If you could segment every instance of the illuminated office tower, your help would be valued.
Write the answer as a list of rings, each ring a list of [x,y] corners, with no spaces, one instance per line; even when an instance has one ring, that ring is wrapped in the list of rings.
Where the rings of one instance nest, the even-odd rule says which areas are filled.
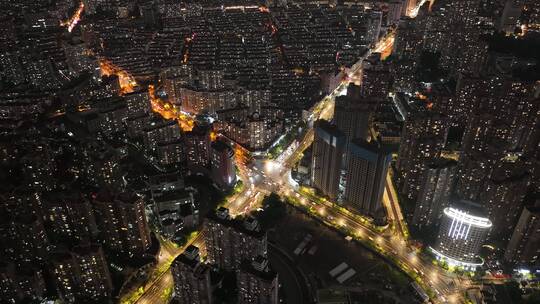
[[[311,178],[312,186],[320,191],[324,195],[329,197],[334,201],[338,196],[341,166],[345,145],[345,135],[335,126],[324,120],[320,120],[316,122],[312,156],[311,173]]]
[[[491,222],[487,217],[485,212],[481,206],[470,201],[461,200],[452,202],[449,207],[444,209],[440,229],[436,243],[432,250],[438,259],[446,262],[452,266],[460,266],[469,269],[473,269],[483,264],[478,254],[492,226]]]

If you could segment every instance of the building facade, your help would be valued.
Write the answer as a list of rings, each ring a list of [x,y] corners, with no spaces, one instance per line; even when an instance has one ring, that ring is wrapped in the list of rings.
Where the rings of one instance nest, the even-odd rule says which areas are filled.
[[[238,269],[244,260],[252,261],[257,256],[267,257],[267,242],[266,233],[259,228],[256,220],[247,218],[245,221],[230,219],[228,209],[222,207],[215,212],[210,213],[204,225],[204,237],[207,253],[207,259],[210,264],[214,264],[225,270],[233,270]]]
[[[237,273],[238,291],[238,304],[249,304],[253,303],[264,304],[276,304],[280,303],[278,293],[279,289],[278,274],[268,268],[268,260],[260,256],[251,262],[246,261],[241,265],[240,269]]]
[[[349,147],[349,158],[347,167],[346,182],[344,197],[345,202],[361,213],[375,218],[381,214],[382,206],[382,199],[388,170],[392,157],[389,150],[377,143],[373,142],[368,142],[362,139],[357,139],[352,142]]]
[[[114,195],[105,191],[97,194],[93,200],[93,204],[100,237],[104,242],[108,248],[116,252],[126,254],[130,256],[140,256],[150,248],[151,244],[151,238],[145,211],[145,204],[144,199],[132,192],[119,193]]]
[[[339,192],[339,184],[343,153],[345,152],[345,135],[335,126],[324,120],[316,122],[313,146],[311,170],[311,180],[312,186],[318,190],[324,195],[333,200],[337,199]]]
[[[417,199],[420,189],[423,175],[429,162],[433,159],[439,157],[442,150],[446,142],[448,130],[448,122],[446,117],[436,113],[431,112],[426,109],[419,109],[413,111],[407,118],[403,128],[396,167],[399,174],[398,183],[398,188],[401,193],[413,201]]]
[[[210,279],[210,268],[206,265],[202,263],[201,264],[198,247],[190,246],[186,249],[186,253],[180,255],[174,260],[171,268],[172,270],[174,282],[174,292],[176,301],[180,304],[212,304],[212,289]]]
[[[474,269],[484,263],[477,257],[481,247],[483,245],[492,226],[491,222],[486,216],[485,212],[480,205],[469,201],[462,201],[452,202],[449,207],[444,209],[440,228],[436,243],[432,250],[438,259],[444,261],[453,266],[460,266],[469,269]]]
[[[235,158],[234,150],[227,144],[224,141],[218,140],[211,143],[211,167],[212,177],[213,181],[220,187],[224,189],[232,187],[237,181],[236,177]]]
[[[515,265],[534,267],[540,265],[540,204],[537,203],[536,206],[527,207],[523,209],[517,224],[513,232],[505,252],[504,257],[505,260]]]
[[[455,161],[447,159],[438,159],[431,163],[425,171],[423,181],[423,185],[420,190],[416,204],[411,224],[419,229],[436,224],[443,214],[443,210],[448,206],[450,197],[452,191],[457,165]]]

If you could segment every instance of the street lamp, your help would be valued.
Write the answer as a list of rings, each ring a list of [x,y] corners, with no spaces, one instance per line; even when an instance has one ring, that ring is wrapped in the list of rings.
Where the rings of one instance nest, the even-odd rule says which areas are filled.
[[[432,281],[433,282],[437,282],[438,279],[438,275],[436,271],[433,271],[430,276],[430,277]]]
[[[411,252],[410,256],[409,254],[410,260],[413,264],[416,264],[418,261],[418,259],[417,255],[413,252]]]
[[[453,294],[448,297],[448,302],[451,303],[458,303],[458,296],[455,294]]]

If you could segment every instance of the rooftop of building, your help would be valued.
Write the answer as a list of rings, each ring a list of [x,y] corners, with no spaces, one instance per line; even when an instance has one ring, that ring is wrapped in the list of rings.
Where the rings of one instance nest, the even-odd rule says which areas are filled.
[[[451,198],[450,201],[449,207],[460,211],[476,217],[487,218],[487,213],[485,209],[481,204],[468,200],[461,199],[455,198]]]
[[[162,192],[159,196],[154,196],[153,198],[156,203],[159,203],[173,201],[178,200],[193,199],[192,193],[189,191],[185,189],[174,189],[176,190],[171,190]]]
[[[211,145],[212,149],[216,150],[220,152],[228,151],[233,149],[225,142],[221,140],[215,140],[217,141],[213,141]]]
[[[331,136],[339,138],[343,137],[344,139],[345,135],[336,125],[335,125],[326,120],[320,119],[322,120],[317,120],[315,123],[315,128],[316,132],[323,132]]]
[[[265,270],[259,270],[254,267],[253,262],[254,261],[245,260],[241,263],[240,268],[240,270],[251,274],[255,276],[260,279],[270,282],[276,279],[277,277],[277,273],[270,269],[270,267],[266,267]],[[265,258],[259,256],[255,258],[260,258],[264,259]]]
[[[392,151],[391,147],[385,145],[378,142],[379,141],[373,140],[368,142],[368,141],[362,138],[356,138],[358,139],[353,139],[350,146],[351,152],[360,152],[360,150],[368,151],[375,154],[390,154]]]
[[[260,239],[266,237],[266,231],[260,229],[254,230],[248,229],[245,224],[244,220],[237,219],[228,217],[225,217],[218,215],[219,211],[215,210],[217,211],[212,211],[207,214],[207,218],[212,221],[220,224],[227,227],[233,228],[237,231],[244,234]]]
[[[71,251],[77,254],[86,255],[87,255],[100,252],[102,248],[101,245],[97,244],[83,244],[73,247]]]
[[[430,162],[428,166],[431,169],[444,168],[453,167],[457,166],[457,161],[451,158],[439,157]]]
[[[105,189],[94,195],[94,200],[100,202],[107,202],[118,201],[124,203],[130,203],[132,204],[137,202],[142,198],[134,192],[129,192],[111,193],[111,191]]]
[[[178,127],[178,123],[174,120],[168,120],[162,119],[158,118],[160,119],[155,119],[147,126],[143,129],[145,132],[149,132],[162,128],[177,125]]]

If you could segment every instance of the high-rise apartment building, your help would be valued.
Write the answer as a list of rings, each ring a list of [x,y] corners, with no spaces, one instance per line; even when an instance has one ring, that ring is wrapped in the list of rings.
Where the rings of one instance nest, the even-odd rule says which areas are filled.
[[[119,193],[114,195],[105,191],[96,195],[93,201],[93,206],[95,211],[95,215],[100,237],[108,248],[117,252],[127,254],[130,256],[140,255],[150,248],[151,244],[151,237],[145,213],[145,203],[143,198],[132,192]]]
[[[457,163],[453,160],[441,158],[437,159],[430,163],[424,173],[423,180],[415,207],[413,218],[411,224],[421,229],[421,228],[437,224],[442,215],[444,209],[448,206],[451,193],[453,188],[453,184],[457,168]]]
[[[421,187],[422,177],[429,162],[433,159],[439,157],[442,150],[445,144],[449,126],[447,118],[443,115],[431,112],[425,109],[420,109],[412,112],[406,120],[403,128],[396,167],[399,174],[398,185],[399,190],[409,199],[416,200]]]
[[[221,110],[217,111],[218,119],[215,123],[216,130],[223,134],[232,140],[251,151],[260,151],[268,148],[277,138],[283,134],[284,127],[283,120],[283,109],[276,106],[262,106],[260,112],[252,112],[250,107],[246,106],[242,106],[225,110]]]
[[[459,159],[457,176],[456,178],[455,193],[457,197],[468,200],[478,200],[480,194],[485,187],[486,180],[490,175],[498,160],[486,153],[482,153],[476,152],[477,153],[463,154]]]
[[[449,108],[451,116],[459,119],[464,118],[468,118],[473,112],[482,99],[489,95],[489,88],[487,80],[482,77],[473,75],[466,73],[462,73],[458,75],[456,86],[456,95],[453,99],[453,103]]]
[[[93,239],[97,236],[97,228],[91,203],[87,198],[83,197],[77,192],[60,192],[56,191],[45,194],[43,197],[46,213],[45,217],[51,233],[58,237],[66,238],[72,240],[85,241],[89,241]]]
[[[66,303],[76,303],[83,300],[90,300],[95,302],[104,301],[112,295],[112,282],[105,258],[101,247],[97,245],[87,245],[76,247],[71,251],[57,252],[51,261],[51,273],[53,277],[57,291]]]
[[[268,261],[265,257],[258,256],[252,261],[245,261],[241,264],[240,269],[237,273],[238,291],[238,304],[249,304],[253,303],[264,304],[275,304],[280,303],[278,295],[279,288],[278,277],[277,273],[269,269]]]
[[[47,293],[46,284],[44,279],[43,272],[39,269],[34,269],[30,267],[19,267],[12,263],[1,262],[0,265],[0,296],[2,301],[6,303],[14,303],[39,302],[43,300]]]
[[[402,11],[404,4],[402,0],[391,0],[388,4],[388,9],[387,16],[386,20],[387,20],[386,24],[389,25],[398,24],[402,15]]]
[[[158,143],[167,142],[171,142],[180,138],[181,138],[181,130],[177,122],[173,120],[165,121],[161,121],[152,121],[149,126],[148,126],[142,130],[144,143],[146,149],[151,150],[156,149]]]
[[[455,25],[459,25],[464,27],[469,28],[475,25],[475,18],[477,17],[480,6],[480,0],[462,0],[464,1],[443,3],[448,11],[448,22]]]
[[[406,58],[411,59],[415,59],[419,57],[422,49],[423,39],[423,32],[420,27],[417,23],[415,19],[405,17],[400,20],[397,30],[396,29],[397,33],[393,47],[392,53],[400,60]]]
[[[378,41],[381,30],[382,20],[382,11],[373,10],[368,13],[367,18],[367,27],[365,39],[368,44],[375,43]]]
[[[126,94],[123,96],[125,100],[126,104],[127,112],[127,116],[132,117],[143,113],[147,113],[151,110],[150,97],[148,91],[142,91],[138,92],[134,92]]]
[[[524,208],[521,214],[513,232],[504,255],[505,260],[514,264],[517,265],[533,267],[540,265],[540,205],[537,201],[536,205]]]
[[[230,218],[228,209],[222,207],[214,212],[210,212],[203,228],[208,262],[218,266],[223,269],[230,270],[239,269],[241,263],[245,260],[251,261],[256,257],[260,255],[266,258],[267,252],[267,243],[266,232],[260,230],[258,223],[255,219],[251,218],[242,221]]]
[[[374,217],[380,216],[382,208],[382,198],[385,186],[387,173],[392,157],[389,149],[373,141],[369,142],[363,139],[356,139],[349,145],[349,158],[347,166],[346,183],[344,197],[345,202],[350,205],[361,213]]]
[[[324,120],[318,120],[315,126],[311,168],[311,180],[312,186],[318,190],[324,195],[329,197],[333,200],[337,199],[339,191],[340,174],[343,154],[345,151],[346,136],[337,127]]]
[[[212,291],[210,279],[210,268],[205,264],[201,263],[199,253],[199,249],[192,245],[186,248],[185,252],[177,257],[173,262],[171,267],[174,280],[174,292],[177,303],[182,304],[208,304],[212,303]]]
[[[162,142],[157,144],[156,151],[157,158],[160,164],[166,166],[179,166],[186,161],[186,150],[185,143],[183,139],[179,139],[171,142]]]
[[[78,287],[81,291],[80,293],[87,299],[109,298],[112,294],[112,282],[106,260],[103,252],[101,246],[97,245],[84,245],[73,248],[72,255],[78,269]]]
[[[30,262],[43,262],[48,256],[49,250],[48,246],[50,245],[43,221],[37,215],[21,215],[12,220],[7,226],[7,232],[5,235],[13,246],[9,249],[8,254],[12,260],[22,264]]]
[[[211,126],[196,124],[194,128],[189,132],[188,131],[185,135],[186,153],[188,166],[191,168],[205,168],[209,165],[211,152],[211,138],[210,140]]]
[[[381,60],[381,53],[374,53],[362,62],[362,83],[361,90],[362,94],[367,100],[378,101],[385,100],[388,96],[392,78],[392,75],[389,68],[389,65]]]
[[[236,182],[235,156],[234,151],[230,146],[221,140],[218,140],[211,143],[211,165],[212,179],[219,187],[224,188],[229,188],[233,186]]]
[[[344,133],[346,142],[345,150],[347,150],[349,145],[353,139],[361,138],[367,140],[369,137],[369,122],[372,114],[376,107],[376,103],[372,102],[368,99],[361,96],[361,88],[353,84],[350,84],[347,90],[347,95],[336,97],[335,101],[334,116],[334,121],[338,129]],[[347,153],[345,155],[345,160],[348,158]]]
[[[532,28],[536,30],[540,30],[540,4],[538,1],[534,0],[525,0],[524,10],[526,13],[525,20],[528,28]]]
[[[518,24],[524,5],[524,0],[506,0],[502,13],[498,21],[497,28],[500,31],[502,31],[508,34],[513,34]]]
[[[530,177],[523,166],[518,163],[512,162],[498,166],[487,180],[480,194],[480,198],[479,202],[484,206],[493,225],[489,236],[490,240],[498,242],[504,247],[510,239],[512,233],[524,206],[524,200],[529,184]]]
[[[494,115],[489,113],[484,113],[480,114],[469,116],[469,121],[462,140],[462,148],[465,153],[470,154],[475,152],[486,153],[495,156],[502,156],[504,152],[512,148],[512,139],[514,134],[512,134],[510,125],[503,120],[498,118]]]

